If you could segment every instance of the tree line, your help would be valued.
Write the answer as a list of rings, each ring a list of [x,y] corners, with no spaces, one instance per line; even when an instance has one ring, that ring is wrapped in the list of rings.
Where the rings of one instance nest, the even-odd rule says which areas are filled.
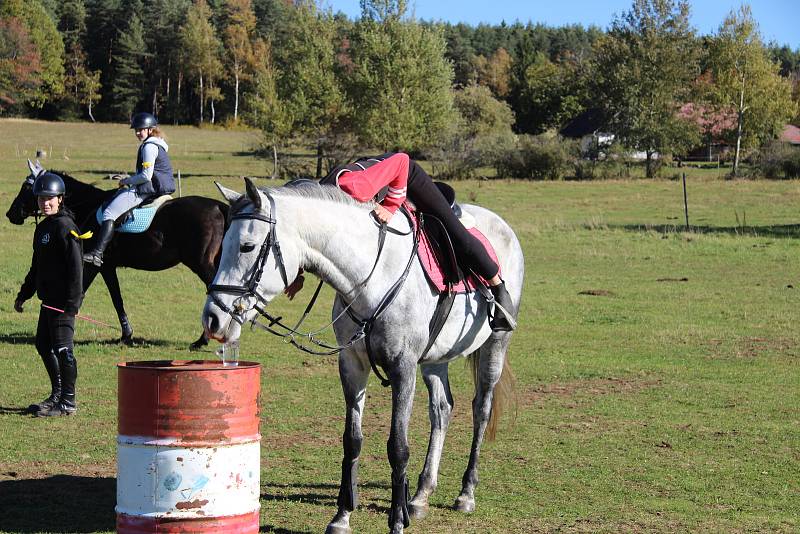
[[[520,23],[476,26],[418,21],[409,16],[406,0],[361,0],[362,14],[357,20],[321,8],[315,0],[0,0],[0,114],[58,119],[125,121],[136,111],[152,111],[162,123],[248,125],[263,130],[267,143],[276,148],[295,138],[317,139],[330,150],[359,147],[445,153],[464,161],[502,145],[520,143],[520,136],[556,131],[580,113],[594,108],[623,145],[647,153],[649,175],[653,155],[683,153],[709,135],[705,121],[678,110],[690,103],[693,115],[730,116],[734,122],[727,132],[738,153],[773,139],[788,120],[798,121],[797,109],[800,98],[800,49],[763,41],[748,6],[726,15],[714,36],[699,36],[689,23],[690,3],[671,0],[633,0],[630,10],[617,16],[607,30],[577,25],[558,27]]]

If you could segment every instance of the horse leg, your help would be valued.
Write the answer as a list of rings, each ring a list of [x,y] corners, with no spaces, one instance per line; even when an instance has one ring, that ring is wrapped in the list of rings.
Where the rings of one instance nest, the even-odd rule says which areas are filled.
[[[115,267],[104,267],[100,271],[109,292],[121,326],[121,335],[120,342],[129,345],[133,345],[133,331],[125,311],[118,278]],[[91,277],[92,280],[97,274],[96,269],[91,269],[95,273]],[[88,290],[88,285],[85,284],[84,291]]]
[[[453,398],[449,387],[448,364],[422,365],[422,375],[429,393],[429,416],[431,428],[427,455],[423,469],[419,476],[416,493],[409,504],[411,515],[416,519],[420,519],[426,516],[429,508],[428,499],[437,487],[439,464],[446,434],[448,428],[453,407]]]
[[[475,387],[475,396],[472,403],[473,417],[473,437],[468,465],[462,479],[462,489],[453,506],[456,510],[468,513],[473,512],[475,508],[474,490],[478,483],[478,466],[480,449],[491,414],[494,389],[502,374],[504,365],[506,351],[511,337],[510,332],[499,335],[492,335],[473,357],[479,358],[477,375]]]
[[[392,415],[390,435],[387,444],[387,450],[392,471],[391,477],[392,485],[392,501],[388,521],[391,534],[400,534],[409,525],[407,465],[409,457],[408,436],[408,427],[412,411],[416,377],[416,360],[401,362],[397,367],[387,374],[392,386]]]
[[[213,262],[207,261],[195,268],[191,265],[190,267],[205,284],[207,288],[211,283],[216,273],[216,268]],[[208,345],[209,341],[205,331],[202,331],[198,339],[191,343],[189,349],[191,351],[199,350]]]
[[[345,350],[340,353],[339,360],[339,372],[343,390],[346,407],[346,419],[343,437],[343,453],[341,483],[337,501],[338,511],[326,528],[326,534],[348,534],[352,532],[349,525],[349,518],[351,513],[358,505],[357,483],[358,463],[363,437],[361,429],[361,423],[365,399],[366,385],[370,370],[369,362],[359,358],[350,350]]]

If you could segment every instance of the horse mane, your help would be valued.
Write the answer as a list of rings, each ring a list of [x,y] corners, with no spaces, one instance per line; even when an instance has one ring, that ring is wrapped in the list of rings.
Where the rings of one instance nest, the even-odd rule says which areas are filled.
[[[57,170],[50,170],[49,172],[56,174],[64,180],[66,186],[68,187],[67,192],[70,193],[70,187],[76,187],[84,189],[82,190],[95,191],[106,191],[92,184],[87,183],[79,180],[73,177],[67,173],[63,171]]]
[[[272,189],[266,188],[262,190],[271,192],[281,196],[292,196],[306,199],[310,198],[342,204],[360,207],[366,207],[369,203],[363,203],[355,199],[334,185],[322,185],[314,181],[308,180],[301,180],[303,181],[291,182],[281,187]]]

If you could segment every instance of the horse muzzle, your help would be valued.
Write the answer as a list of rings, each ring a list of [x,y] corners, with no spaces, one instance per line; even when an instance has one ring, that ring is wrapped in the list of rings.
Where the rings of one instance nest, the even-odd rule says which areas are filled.
[[[206,336],[210,339],[214,339],[223,343],[233,339],[238,339],[241,331],[241,322],[235,319],[231,313],[223,308],[209,295],[205,304],[201,318],[201,322]]]
[[[25,216],[18,212],[14,212],[10,209],[6,214],[7,219],[8,218],[9,222],[15,225],[23,225],[25,218]]]

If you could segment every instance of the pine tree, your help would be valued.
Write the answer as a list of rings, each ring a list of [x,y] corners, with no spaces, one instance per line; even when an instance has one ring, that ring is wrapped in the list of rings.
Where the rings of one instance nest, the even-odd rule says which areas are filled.
[[[144,85],[144,71],[141,65],[147,53],[145,48],[143,24],[136,10],[132,10],[125,29],[119,32],[114,52],[112,67],[114,75],[114,82],[111,88],[112,108],[115,118],[128,120],[142,99]]]
[[[86,18],[87,14],[83,0],[66,0],[60,5],[58,14],[59,18],[58,28],[63,37],[66,49],[65,62],[65,91],[60,107],[63,113],[65,109],[71,108],[75,110],[84,104],[87,108],[89,118],[94,122],[92,107],[99,100],[100,81],[100,70],[90,71],[87,65],[88,59],[82,44],[86,41]]]

